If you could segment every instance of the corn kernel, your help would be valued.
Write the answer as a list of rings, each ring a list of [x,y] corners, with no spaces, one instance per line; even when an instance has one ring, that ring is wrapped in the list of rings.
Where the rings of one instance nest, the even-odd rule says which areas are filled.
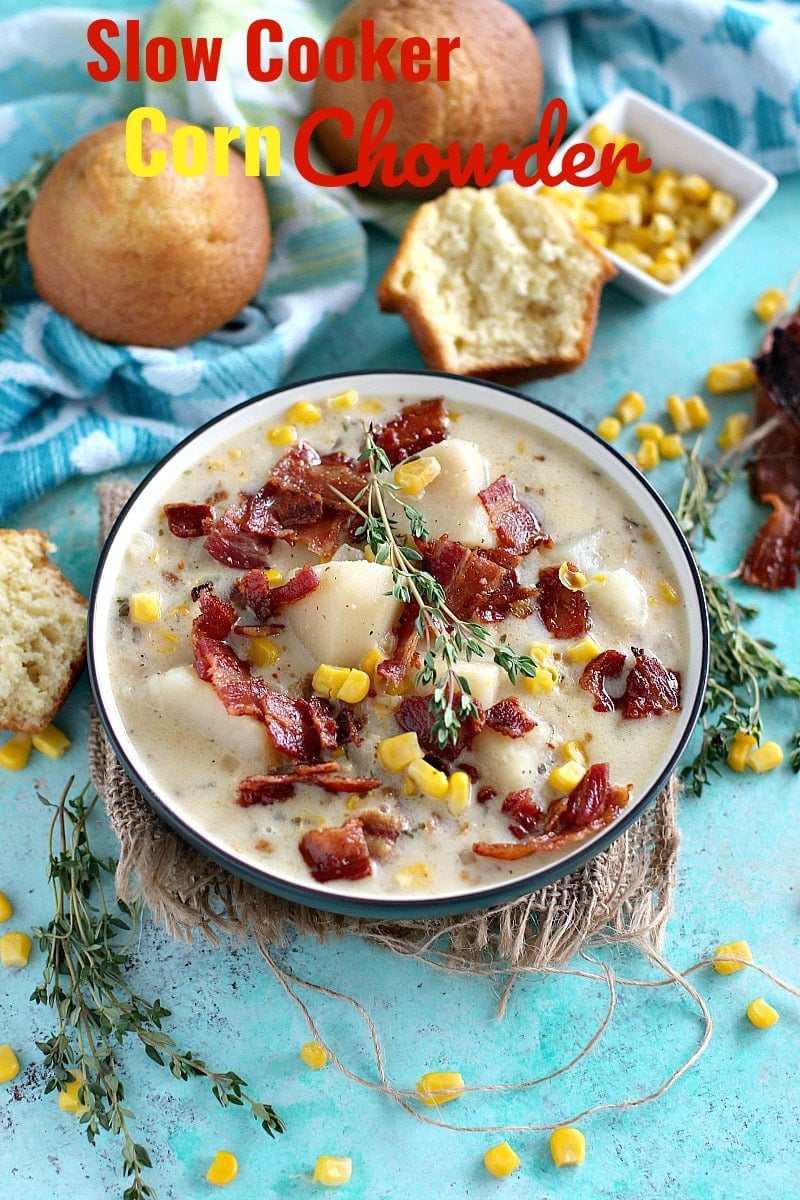
[[[756,749],[751,750],[746,759],[746,766],[759,774],[773,769],[783,762],[783,752],[780,746],[774,741],[769,741],[762,744]]]
[[[537,665],[543,666],[553,662],[553,648],[549,643],[543,642],[535,642],[530,644],[527,651],[528,655]]]
[[[448,811],[454,816],[460,816],[469,805],[471,796],[471,781],[469,776],[466,772],[458,770],[450,775],[446,800]]]
[[[564,587],[571,591],[578,591],[586,584],[586,577],[582,572],[578,571],[572,563],[566,562],[562,562],[559,567],[558,574],[559,580]]]
[[[321,410],[316,404],[305,401],[298,401],[289,408],[287,415],[289,423],[297,425],[309,425],[318,423],[321,418]]]
[[[426,1073],[417,1081],[416,1090],[422,1102],[428,1106],[438,1106],[456,1099],[462,1095],[465,1087],[463,1078],[460,1072],[448,1071]]]
[[[272,444],[278,446],[288,445],[294,443],[297,439],[297,431],[293,426],[286,424],[273,427],[267,432],[267,440]]]
[[[690,432],[693,427],[691,420],[687,412],[685,403],[679,395],[675,394],[670,394],[666,400],[666,408],[677,433],[682,434]]]
[[[13,914],[13,908],[6,895],[2,892],[0,892],[0,922],[3,922],[9,919]]]
[[[709,391],[716,395],[751,388],[756,382],[754,367],[750,359],[740,359],[735,361],[714,364],[708,370],[706,382]]]
[[[409,462],[405,462],[396,467],[394,473],[394,482],[401,492],[413,496],[419,496],[441,473],[441,464],[435,456],[430,455]]]
[[[676,226],[674,220],[669,214],[661,212],[654,212],[648,227],[648,232],[652,244],[656,246],[665,246],[672,241],[676,233]]]
[[[311,1041],[304,1044],[301,1049],[300,1056],[303,1062],[310,1068],[314,1070],[319,1070],[325,1067],[328,1061],[327,1054],[322,1046],[319,1043]]]
[[[619,240],[615,239],[609,242],[609,250],[640,270],[648,272],[653,265],[653,257],[640,249],[633,240]]]
[[[684,456],[685,450],[680,434],[675,433],[665,435],[659,439],[658,444],[659,453],[662,459],[667,460],[674,460]]]
[[[661,262],[654,260],[652,264],[647,268],[647,273],[660,282],[668,286],[676,282],[680,277],[682,273],[682,267],[676,262]]]
[[[714,953],[714,969],[721,974],[730,974],[743,969],[748,962],[752,962],[752,953],[747,942],[743,940],[719,945]],[[733,958],[740,959],[745,961],[720,961]]]
[[[35,749],[54,760],[60,759],[69,748],[71,744],[70,739],[54,725],[50,724],[42,733],[32,735],[32,744]]]
[[[264,572],[270,588],[277,586],[282,582],[284,577],[282,572],[276,568],[267,568]]]
[[[573,760],[569,761],[551,771],[549,777],[549,783],[557,792],[565,794],[573,791],[583,778],[586,773],[586,767],[580,763]]]
[[[358,402],[358,392],[354,389],[349,389],[344,392],[329,398],[327,402],[330,408],[337,410],[349,409],[355,407]]]
[[[280,658],[280,650],[276,643],[268,638],[252,638],[249,643],[248,660],[251,664],[262,667],[274,666]]]
[[[662,579],[659,584],[659,593],[664,602],[671,605],[677,604],[679,599],[679,595],[673,584],[668,579]]]
[[[622,424],[629,424],[639,419],[646,412],[646,403],[641,393],[634,391],[629,391],[622,396],[615,408],[615,414]]]
[[[550,1136],[549,1145],[554,1164],[559,1167],[583,1164],[585,1157],[585,1138],[581,1131],[574,1127],[567,1126],[553,1130]]]
[[[653,190],[652,201],[653,209],[673,216],[677,215],[681,207],[682,198],[674,178],[657,178]]]
[[[744,771],[748,755],[757,744],[757,738],[752,734],[740,730],[735,733],[727,758],[728,765],[734,770],[738,772]]]
[[[679,188],[686,199],[692,203],[703,204],[708,200],[712,192],[712,186],[706,178],[694,173],[688,173],[679,178]]]
[[[383,410],[383,405],[379,400],[371,399],[365,399],[360,402],[360,406],[363,411],[371,415],[375,415],[380,414]]]
[[[145,593],[132,593],[129,599],[129,614],[132,621],[137,624],[146,624],[153,623],[159,620],[161,616],[161,604],[159,595],[155,591]]]
[[[584,766],[588,766],[588,755],[585,746],[580,740],[573,739],[566,742],[562,745],[561,750],[566,760],[576,762]]]
[[[381,740],[377,747],[377,754],[382,765],[389,771],[403,771],[414,761],[424,757],[415,731],[410,731]]]
[[[0,937],[0,961],[5,968],[21,968],[27,965],[32,947],[32,941],[29,935],[20,931],[11,931]]]
[[[213,1160],[206,1173],[206,1181],[211,1184],[220,1187],[230,1184],[236,1177],[238,1173],[238,1163],[236,1158],[231,1152],[223,1150],[216,1152]]]
[[[371,684],[370,676],[362,670],[351,667],[344,682],[338,690],[335,698],[344,703],[355,704],[365,699],[369,692]]]
[[[768,323],[784,311],[786,300],[784,293],[780,289],[772,287],[765,290],[754,303],[753,310],[761,321]]]
[[[691,395],[686,398],[684,403],[687,416],[691,423],[691,429],[698,430],[704,428],[710,423],[711,418],[710,413],[703,399],[698,395]]]
[[[420,885],[430,881],[431,875],[427,864],[423,862],[417,862],[394,872],[394,878],[398,885],[403,888]]]
[[[559,676],[555,667],[547,665],[537,666],[535,675],[523,677],[523,685],[529,693],[536,696],[550,694],[559,683]]]
[[[325,698],[335,698],[348,677],[350,668],[344,667],[335,667],[328,664],[320,664],[312,677],[312,689],[316,694]]]
[[[20,1069],[18,1058],[9,1044],[2,1044],[0,1047],[0,1083],[8,1082],[15,1078],[19,1073]]]
[[[635,456],[635,460],[640,469],[644,471],[653,469],[659,465],[660,459],[660,454],[657,440],[650,438],[645,438],[642,441],[638,451]]]
[[[610,192],[602,192],[597,195],[594,205],[594,210],[600,221],[609,224],[620,224],[626,220],[628,209],[624,197]]]
[[[376,674],[378,665],[385,659],[385,656],[377,646],[374,646],[363,658],[360,665],[361,670],[365,672],[375,683]]]
[[[350,1180],[352,1172],[352,1160],[348,1157],[324,1156],[317,1158],[313,1175],[313,1182],[332,1187],[343,1185]]]
[[[87,1111],[87,1105],[79,1099],[79,1093],[85,1085],[85,1079],[78,1071],[72,1071],[73,1078],[65,1084],[59,1086],[58,1101],[60,1109],[79,1117]]]
[[[597,435],[607,441],[614,441],[619,435],[621,431],[621,421],[616,417],[608,415],[601,419],[595,429]]]
[[[612,144],[614,141],[614,136],[608,126],[601,122],[598,122],[589,129],[587,136],[588,141],[597,148],[601,148],[607,144]]]
[[[493,1176],[500,1178],[506,1177],[519,1167],[521,1160],[507,1142],[502,1142],[488,1149],[483,1156],[483,1162],[488,1172]]]
[[[657,442],[664,437],[664,430],[661,425],[653,422],[646,422],[638,425],[635,431],[636,437],[641,441],[651,439]]]
[[[746,1010],[747,1017],[756,1028],[768,1028],[776,1024],[779,1019],[779,1014],[772,1006],[767,1003],[762,996],[750,1002]]]
[[[750,424],[750,415],[746,412],[737,412],[729,415],[725,420],[718,439],[718,444],[721,449],[726,450],[732,449],[739,445],[744,439],[749,430]]]
[[[28,761],[32,746],[32,740],[29,734],[15,733],[0,748],[0,765],[8,770],[19,770],[25,767]]]
[[[444,799],[448,793],[449,781],[447,775],[435,768],[423,758],[415,758],[406,768],[408,776],[422,792],[434,799]]]
[[[737,205],[735,199],[728,193],[714,188],[707,201],[706,208],[709,218],[714,224],[719,226],[727,224],[735,214]]]
[[[570,646],[567,650],[567,657],[572,661],[578,663],[587,663],[591,661],[599,655],[602,650],[596,641],[591,635],[587,634],[578,642]]]

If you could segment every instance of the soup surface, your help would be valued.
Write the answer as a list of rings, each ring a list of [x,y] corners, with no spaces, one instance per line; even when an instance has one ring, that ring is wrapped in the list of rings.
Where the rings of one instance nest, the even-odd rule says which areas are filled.
[[[568,446],[505,414],[432,397],[423,401],[350,392],[303,404],[233,438],[172,479],[125,550],[109,631],[109,667],[120,715],[154,786],[181,820],[244,862],[292,883],[366,896],[433,897],[496,886],[602,832],[656,775],[675,734],[687,640],[685,599],[653,532],[613,480]]]

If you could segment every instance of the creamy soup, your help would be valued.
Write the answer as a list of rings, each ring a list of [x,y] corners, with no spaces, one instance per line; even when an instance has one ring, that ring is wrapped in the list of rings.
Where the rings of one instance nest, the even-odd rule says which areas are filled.
[[[570,448],[510,416],[433,397],[427,402],[349,392],[314,404],[303,403],[231,439],[172,480],[128,544],[117,583],[108,642],[113,689],[125,727],[157,788],[180,819],[243,862],[297,884],[363,896],[434,897],[501,884],[600,834],[639,795],[669,751],[681,710],[680,677],[686,669],[687,624],[684,597],[653,532],[615,482]],[[369,425],[391,468],[370,476],[360,458]],[[379,547],[386,520],[411,575],[411,586]],[[370,491],[378,537],[365,538],[363,512]],[[433,578],[439,591],[421,610],[413,592],[420,579],[424,600]],[[443,717],[455,724],[456,742],[440,732]],[[476,627],[483,654],[466,651]]]

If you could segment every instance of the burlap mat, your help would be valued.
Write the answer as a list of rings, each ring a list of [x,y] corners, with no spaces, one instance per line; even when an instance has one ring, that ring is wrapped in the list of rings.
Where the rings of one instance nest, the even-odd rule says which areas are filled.
[[[213,942],[221,932],[254,937],[261,947],[283,943],[291,929],[322,938],[332,933],[351,933],[379,942],[400,953],[421,956],[442,966],[485,969],[487,962],[503,967],[545,968],[561,965],[587,945],[634,940],[655,950],[660,947],[672,903],[679,836],[676,820],[678,787],[674,778],[640,819],[603,852],[564,879],[507,904],[463,916],[411,921],[377,922],[336,915],[286,901],[232,875],[182,839],[155,812],[131,782],[113,752],[94,710],[90,733],[90,761],[93,784],[104,803],[121,848],[116,884],[123,899],[137,895],[171,936],[184,939],[198,931]],[[105,538],[134,485],[125,482],[99,485],[101,539]]]

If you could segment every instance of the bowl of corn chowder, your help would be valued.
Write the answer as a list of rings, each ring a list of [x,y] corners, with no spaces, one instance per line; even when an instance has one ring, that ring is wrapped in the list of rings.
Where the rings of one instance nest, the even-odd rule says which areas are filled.
[[[89,633],[90,679],[105,731],[132,780],[168,824],[222,865],[279,896],[328,910],[367,916],[422,916],[488,906],[535,889],[573,870],[622,833],[667,782],[696,724],[708,671],[708,629],[702,589],[690,550],[662,501],[631,463],[570,418],[502,387],[435,373],[375,371],[308,381],[248,401],[195,432],[152,471],[131,497],[105,543],[92,594]]]

